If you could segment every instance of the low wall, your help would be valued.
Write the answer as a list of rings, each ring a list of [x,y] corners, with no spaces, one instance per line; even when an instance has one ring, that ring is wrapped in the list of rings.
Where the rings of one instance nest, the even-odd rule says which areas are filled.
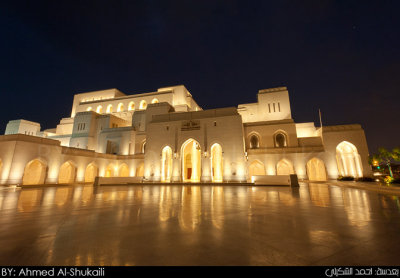
[[[115,184],[125,184],[138,183],[142,183],[142,177],[96,177],[94,184],[96,187],[96,185]]]
[[[295,187],[299,186],[298,181],[297,175],[255,175],[257,176],[252,176],[252,183],[253,181],[255,185],[284,185],[288,186]]]

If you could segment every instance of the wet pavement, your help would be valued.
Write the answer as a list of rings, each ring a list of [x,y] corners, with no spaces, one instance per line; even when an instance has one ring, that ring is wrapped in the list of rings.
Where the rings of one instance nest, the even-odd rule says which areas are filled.
[[[400,197],[393,195],[324,183],[301,183],[299,188],[280,187],[216,186],[164,186],[156,185],[134,186],[105,186],[97,187],[77,185],[70,186],[27,188],[0,188],[0,265],[229,265],[400,265]]]

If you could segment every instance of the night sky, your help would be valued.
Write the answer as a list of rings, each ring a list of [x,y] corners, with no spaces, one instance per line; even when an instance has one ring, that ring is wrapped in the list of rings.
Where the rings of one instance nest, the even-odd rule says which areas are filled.
[[[203,109],[226,107],[255,102],[258,90],[280,86],[288,86],[294,122],[314,122],[319,125],[318,109],[321,108],[323,125],[359,123],[364,127],[371,154],[381,146],[392,148],[400,145],[399,107],[400,95],[400,1],[213,1],[58,1],[0,1],[0,92],[1,96],[0,131],[2,135],[8,121],[21,118],[41,123],[42,129],[55,128],[61,118],[70,116],[74,94],[102,89],[117,88],[127,94],[151,92],[160,87],[184,84]]]

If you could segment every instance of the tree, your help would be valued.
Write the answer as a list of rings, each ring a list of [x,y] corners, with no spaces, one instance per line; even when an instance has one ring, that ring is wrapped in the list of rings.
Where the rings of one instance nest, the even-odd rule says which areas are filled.
[[[393,175],[391,167],[391,161],[392,159],[398,161],[400,161],[400,148],[395,148],[391,151],[390,151],[385,148],[382,147],[378,149],[378,154],[374,154],[372,157],[371,156],[369,161],[371,165],[377,166],[382,163],[386,164],[389,170],[390,176],[393,179]]]

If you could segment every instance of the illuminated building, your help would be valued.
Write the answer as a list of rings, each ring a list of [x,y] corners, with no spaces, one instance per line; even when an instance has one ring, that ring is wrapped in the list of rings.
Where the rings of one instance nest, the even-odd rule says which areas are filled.
[[[203,110],[183,85],[158,89],[156,92],[128,95],[114,89],[75,94],[70,117],[61,119],[56,128],[40,131],[40,124],[24,120],[15,120],[8,123],[4,137],[0,135],[0,178],[2,184],[27,184],[93,182],[96,176],[112,178],[125,177],[132,182],[148,181],[153,182],[251,182],[257,177],[264,177],[297,175],[299,179],[323,180],[336,178],[340,175],[357,177],[370,176],[371,170],[368,164],[368,147],[363,129],[358,124],[334,126],[315,127],[314,122],[296,123],[292,118],[288,92],[286,86],[258,91],[256,103],[242,104],[237,107]]]

